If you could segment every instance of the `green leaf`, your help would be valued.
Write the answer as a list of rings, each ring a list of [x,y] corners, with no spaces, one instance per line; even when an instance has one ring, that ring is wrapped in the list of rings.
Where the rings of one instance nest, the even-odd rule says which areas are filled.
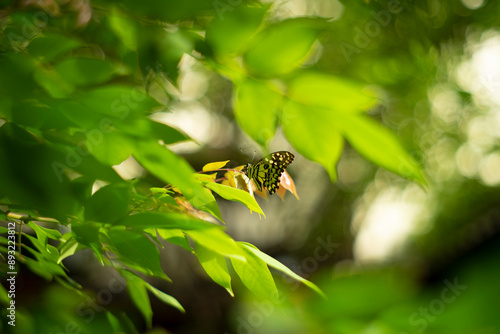
[[[181,29],[167,31],[163,26],[151,26],[139,30],[139,46],[138,50],[139,64],[142,71],[145,75],[151,72],[157,73],[159,72],[168,77],[175,86],[177,80],[180,60],[184,54],[190,54],[194,46],[194,42],[199,36],[191,32],[187,32]]]
[[[420,168],[414,159],[409,154],[391,131],[377,123],[368,117],[363,115],[356,115],[341,113],[335,113],[334,118],[336,126],[344,135],[351,145],[362,155],[370,161],[384,168],[401,176],[418,181],[424,185],[427,184],[424,176]]]
[[[0,244],[5,245],[7,245],[9,242],[7,238],[7,237],[2,235],[1,237],[0,235]],[[2,250],[7,248],[2,247]],[[0,254],[0,257],[2,257],[4,256]],[[6,251],[5,253],[7,253]]]
[[[214,170],[219,169],[225,166],[230,160],[226,160],[226,161],[215,162],[206,164],[202,169],[204,171],[210,171]]]
[[[98,129],[101,122],[103,118],[101,113],[94,112],[82,104],[76,101],[67,101],[59,104],[59,109],[64,116],[80,128],[89,130],[94,129]]]
[[[117,35],[125,46],[131,50],[135,51],[137,50],[138,38],[137,27],[135,22],[126,18],[124,14],[120,12],[117,8],[112,8],[110,15],[108,19],[111,30]]]
[[[45,254],[47,259],[50,259],[50,262],[52,262],[56,265],[60,255],[59,252],[59,250],[55,247],[49,244],[47,244],[46,251],[47,249],[47,253]]]
[[[125,333],[138,334],[138,332],[133,321],[130,318],[125,312],[120,312],[122,313],[117,314],[117,318],[121,321],[121,327],[125,328],[125,330],[117,331],[115,332],[119,333],[123,332]]]
[[[12,203],[21,203],[24,208],[36,208],[40,210],[42,215],[53,217],[62,222],[67,221],[67,216],[75,214],[79,205],[74,199],[69,181],[66,177],[63,177],[52,167],[59,154],[48,145],[46,140],[36,135],[32,131],[28,131],[12,122],[8,122],[0,127],[0,161],[7,162],[0,165],[0,194]],[[30,164],[18,163],[29,156]],[[32,164],[37,165],[35,170]]]
[[[288,84],[287,97],[292,100],[304,105],[322,107],[337,112],[359,113],[364,112],[372,107],[376,104],[377,99],[374,93],[366,89],[364,85],[342,78],[314,71],[304,71],[296,75]]]
[[[32,228],[35,232],[37,237],[36,238],[30,235],[25,235],[33,244],[38,249],[40,253],[34,255],[41,261],[46,261],[52,263],[59,263],[58,259],[60,256],[58,249],[48,243],[48,235],[44,229],[32,222],[29,222],[27,225]],[[58,270],[53,272],[55,274],[66,275]]]
[[[133,152],[134,143],[128,137],[118,132],[103,132],[98,130],[94,131],[92,130],[87,133],[86,144],[87,149],[101,162],[109,166],[118,165],[128,158]]]
[[[424,177],[420,169],[391,132],[360,113],[374,105],[376,101],[374,94],[362,91],[362,86],[336,77],[309,71],[301,73],[289,82],[288,96],[289,100],[285,103],[282,122],[284,132],[288,139],[297,150],[306,157],[323,165],[329,173],[333,181],[337,178],[335,167],[342,150],[342,134],[357,151],[370,161],[397,174],[426,184]]]
[[[179,203],[174,199],[173,195],[169,194],[158,194],[154,196],[160,203],[163,203],[167,205],[165,206],[178,207],[179,205]]]
[[[25,237],[28,238],[39,251],[39,252],[32,250],[31,251],[40,262],[47,262],[52,264],[56,264],[59,257],[59,253],[57,249],[53,246],[49,244],[45,244],[36,238],[30,235],[26,235]],[[61,275],[66,275],[58,269],[57,268],[57,273]]]
[[[300,18],[283,21],[275,24],[268,27],[259,33],[250,44],[249,49],[244,57],[245,63],[251,72],[262,77],[274,77],[282,75],[294,70],[305,60],[311,48],[319,33],[319,21]]]
[[[159,299],[166,304],[174,307],[183,313],[185,313],[185,309],[182,306],[178,301],[177,299],[157,289],[148,283],[145,283],[145,287],[150,291]]]
[[[216,53],[235,53],[245,48],[253,35],[255,34],[261,23],[269,7],[268,5],[258,7],[256,6],[248,7],[244,4],[215,17],[210,24],[206,31],[206,41],[211,44]]]
[[[182,247],[188,251],[193,253],[193,250],[189,243],[189,241],[183,231],[179,229],[164,229],[158,228],[160,229],[156,229],[158,235],[167,241]]]
[[[73,93],[74,89],[75,89],[73,85],[65,80],[58,72],[53,69],[39,68],[34,73],[34,79],[40,86],[46,90],[46,92],[56,99],[69,97],[69,95]]]
[[[121,261],[129,265],[134,265],[134,269],[140,270],[143,274],[151,275],[170,280],[161,268],[159,252],[158,249],[148,237],[139,232],[126,230],[116,230],[112,229],[107,233],[114,247],[114,251],[119,257]]]
[[[49,61],[60,55],[72,50],[81,45],[80,41],[76,39],[53,33],[49,33],[33,39],[30,43],[27,49],[30,54],[36,57],[42,58],[44,60]]]
[[[186,234],[194,240],[196,244],[200,244],[205,247],[216,253],[233,258],[237,258],[241,261],[245,261],[245,254],[240,246],[229,236],[219,228],[211,228],[213,229],[197,230],[193,230],[185,231]]]
[[[243,204],[251,210],[263,215],[265,218],[265,215],[260,207],[256,201],[254,197],[251,196],[248,192],[238,189],[224,185],[213,182],[205,182],[204,185],[218,194],[225,199],[238,202]]]
[[[56,70],[63,79],[70,84],[77,86],[83,86],[103,83],[112,78],[115,71],[114,67],[111,63],[104,60],[93,58],[69,58],[64,60],[55,66]]]
[[[130,295],[132,300],[136,306],[142,314],[148,326],[151,327],[153,313],[150,302],[146,287],[146,284],[143,279],[137,276],[131,272],[126,270],[121,270],[120,272],[127,282],[127,289]]]
[[[244,242],[239,242],[239,244],[243,245],[246,249],[250,251],[266,263],[271,267],[295,279],[296,280],[301,282],[316,292],[322,297],[326,298],[326,295],[313,283],[301,277],[284,265],[278,261],[266,254],[262,252],[256,247],[254,245]]]
[[[212,194],[197,182],[192,167],[184,160],[163,146],[153,141],[139,141],[136,145],[134,156],[139,163],[153,174],[168,183],[174,185],[179,188],[188,201],[196,208],[209,213],[222,220],[219,209]]]
[[[218,284],[225,288],[232,297],[235,297],[231,286],[231,276],[228,269],[225,257],[217,253],[212,251],[201,244],[196,244],[196,254],[202,266],[209,276]]]
[[[8,294],[6,290],[3,285],[4,284],[0,284],[0,303],[2,303],[2,305],[7,305],[9,304],[11,299],[8,296]]]
[[[74,237],[70,237],[69,239],[59,245],[60,251],[60,255],[57,261],[58,265],[60,263],[66,258],[73,255],[76,251],[79,245],[78,241]]]
[[[29,270],[43,278],[47,280],[51,280],[53,277],[53,268],[50,268],[50,266],[46,266],[45,264],[35,260],[31,258],[25,258],[25,264],[29,269]],[[56,267],[59,267],[62,271],[62,268],[58,266]]]
[[[88,222],[84,223],[71,223],[71,232],[75,237],[77,242],[97,250],[100,255],[101,251],[101,245],[99,235],[99,228]]]
[[[125,184],[111,184],[101,188],[96,192],[93,195],[87,202],[85,206],[85,220],[106,223],[115,223],[128,215],[129,209],[129,203],[131,200],[131,191],[129,185]]]
[[[223,221],[219,208],[212,193],[208,189],[201,187],[198,192],[186,198],[194,207],[198,209],[209,213]]]
[[[188,197],[192,197],[197,189],[202,188],[199,184],[195,182],[193,175],[195,172],[187,162],[163,146],[153,141],[139,141],[136,145],[134,156],[138,161],[140,163],[153,174],[161,179],[165,182],[175,185],[182,191],[184,196]]]
[[[112,328],[114,333],[125,333],[124,329],[123,328],[120,323],[120,320],[116,317],[110,312],[109,311],[105,311],[106,317],[109,323]]]
[[[330,112],[307,106],[288,100],[284,107],[282,124],[283,130],[287,138],[294,148],[305,157],[322,165],[328,172],[333,182],[337,179],[336,165],[342,152],[343,144],[343,139],[341,135],[334,126],[333,112]]]
[[[46,272],[52,275],[59,276],[67,277],[66,273],[61,265],[57,264],[57,260],[59,256],[58,250],[52,246],[48,244],[46,248],[36,245],[40,252],[38,252],[29,247],[25,245],[24,248],[34,255],[36,259],[36,263],[31,263],[37,270],[41,268]],[[35,243],[36,240],[37,239],[29,235],[25,235],[30,241]]]
[[[241,128],[253,139],[264,147],[274,135],[277,127],[277,109],[281,106],[283,98],[273,84],[269,82],[256,81],[252,79],[248,79],[238,84],[235,91],[234,106],[234,114],[237,121]]]
[[[83,288],[80,284],[75,281],[67,276],[61,277],[63,276],[55,276],[54,278],[57,283],[60,284],[67,289],[71,290],[77,294],[81,294],[83,292],[81,292]]]
[[[64,173],[59,174],[59,170],[54,168],[54,164],[59,157],[58,153],[50,146],[46,140],[39,137],[32,132],[17,126],[12,122],[7,122],[0,129],[0,161],[10,161],[11,163],[3,163],[0,167],[0,189],[0,193],[12,203],[21,203],[24,208],[38,208],[41,215],[57,218],[61,222],[66,222],[67,217],[75,214],[80,204],[76,202],[71,189],[69,180]],[[26,158],[30,158],[31,163],[36,164],[36,173],[34,173],[33,165],[17,163]]]
[[[161,194],[165,193],[168,193],[169,191],[168,189],[164,188],[155,187],[151,187],[150,190],[150,191],[152,194],[163,193]]]
[[[49,238],[56,240],[60,240],[62,237],[61,233],[57,230],[53,229],[51,229],[38,225],[33,222],[29,222],[27,225],[34,229],[36,231],[43,231],[44,234]]]
[[[154,138],[161,139],[166,145],[177,143],[179,142],[193,140],[180,130],[159,122],[150,121],[149,123],[151,128],[151,132],[154,134]]]
[[[55,177],[60,180],[68,169],[72,169],[85,176],[89,179],[95,180],[97,179],[113,183],[119,183],[124,181],[116,172],[113,168],[98,161],[94,156],[83,150],[80,145],[56,144],[46,142],[51,149],[55,150],[57,154],[51,162],[51,170]]]
[[[188,215],[179,213],[165,213],[145,212],[128,216],[127,218],[119,222],[118,224],[141,230],[148,228],[177,229],[186,230],[194,230],[212,228],[219,228],[219,226],[200,220]]]
[[[92,190],[95,179],[92,178],[87,176],[81,176],[71,181],[71,187],[74,195],[81,203],[85,203],[91,196],[92,194]]]
[[[43,238],[37,237],[39,236],[35,237],[31,235],[27,234],[24,236],[29,240],[30,240],[33,245],[39,251],[38,254],[35,250],[31,250],[31,251],[33,254],[37,254],[39,256],[43,255],[41,252],[47,253],[46,247],[47,245],[46,240],[47,242],[47,239],[42,237]]]
[[[278,292],[273,278],[265,262],[245,247],[243,247],[245,254],[246,261],[245,262],[232,258],[231,261],[234,269],[245,286],[258,297],[275,300],[278,296]]]
[[[30,221],[27,225],[35,231],[38,241],[37,245],[38,244],[39,246],[37,246],[40,251],[40,246],[43,246],[41,245],[45,246],[44,249],[47,245],[48,240],[48,236],[47,233],[43,230],[36,224]]]
[[[2,103],[5,108],[5,102],[8,104],[9,97],[20,101],[25,100],[27,96],[33,95],[33,90],[37,88],[34,80],[32,80],[32,72],[39,66],[39,62],[35,58],[23,53],[15,52],[17,53],[3,53],[0,59],[0,73],[3,73],[0,77],[0,85],[2,93]],[[12,115],[8,110],[7,115]],[[2,114],[6,112],[5,110],[2,110]]]
[[[106,85],[101,87],[90,90],[83,94],[78,98],[78,102],[82,104],[84,108],[88,112],[95,112],[113,117],[123,121],[133,114],[144,114],[144,112],[149,111],[156,107],[160,104],[150,96],[146,94],[142,88],[138,87],[131,87],[123,85]],[[118,121],[116,126],[120,125]]]

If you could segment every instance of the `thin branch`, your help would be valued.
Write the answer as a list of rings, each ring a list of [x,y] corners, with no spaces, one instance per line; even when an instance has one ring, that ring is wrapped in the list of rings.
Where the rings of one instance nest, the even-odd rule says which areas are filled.
[[[206,173],[222,171],[230,171],[237,172],[241,172],[243,171],[233,168],[219,168],[221,169],[216,169],[205,171],[199,171],[195,173],[197,174]]]

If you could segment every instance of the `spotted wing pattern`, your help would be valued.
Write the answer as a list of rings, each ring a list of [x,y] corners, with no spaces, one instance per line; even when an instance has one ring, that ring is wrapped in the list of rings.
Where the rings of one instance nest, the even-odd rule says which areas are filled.
[[[281,176],[284,171],[291,163],[294,159],[294,155],[292,153],[285,151],[278,151],[267,156],[253,165],[249,165],[247,169],[247,174],[250,179],[253,179],[260,192],[265,187],[271,195],[275,193],[279,186]]]

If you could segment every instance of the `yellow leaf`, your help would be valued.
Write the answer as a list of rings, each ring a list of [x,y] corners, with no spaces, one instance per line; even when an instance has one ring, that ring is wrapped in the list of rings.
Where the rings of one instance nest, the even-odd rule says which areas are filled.
[[[197,179],[201,181],[210,182],[214,182],[217,174],[215,173],[211,174],[195,174]]]
[[[225,166],[230,160],[225,160],[227,161],[214,162],[207,164],[202,168],[203,171],[207,171],[216,170],[221,168]]]
[[[236,188],[235,180],[234,179],[234,175],[235,175],[234,171],[229,171],[224,174],[225,178],[226,178],[222,183],[231,187]]]

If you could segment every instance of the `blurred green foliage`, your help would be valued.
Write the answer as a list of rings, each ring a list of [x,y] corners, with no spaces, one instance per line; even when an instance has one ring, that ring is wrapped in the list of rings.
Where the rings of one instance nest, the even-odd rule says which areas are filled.
[[[9,277],[8,271],[16,270],[16,327],[9,326],[4,306],[0,331],[19,333],[201,332],[212,333],[495,333],[499,327],[494,300],[497,295],[498,229],[498,162],[495,94],[498,86],[494,62],[484,64],[489,75],[475,80],[467,63],[477,49],[498,37],[498,4],[492,1],[432,1],[422,2],[390,0],[341,3],[327,0],[278,2],[206,0],[172,1],[92,1],[0,2],[0,213],[2,220],[16,220],[16,268],[2,262],[2,277]],[[194,100],[207,109],[213,119],[230,121],[218,126],[221,137],[232,120],[267,153],[279,138],[304,159],[298,159],[296,172],[301,203],[268,201],[277,207],[269,211],[245,191],[219,184],[194,172],[208,163],[237,156],[238,136],[225,141],[221,155],[207,142],[198,142],[197,155],[181,157],[172,145],[193,141],[184,131],[159,121],[157,115],[172,114]],[[271,256],[227,233],[219,224],[226,223],[229,231],[243,216],[230,215],[222,199],[244,204],[249,209],[273,218],[273,212],[283,212],[301,236],[293,239],[284,227],[284,241],[265,249]],[[364,265],[367,246],[376,255],[384,240],[365,231],[378,203],[377,228],[384,235],[397,235],[409,219],[414,222],[405,239],[373,263]],[[116,166],[132,161],[144,168],[129,179]],[[1,226],[0,248],[3,258],[8,260],[8,230]],[[8,306],[9,284],[0,287],[0,302]],[[190,95],[200,77],[208,82],[206,90]],[[103,273],[84,258],[88,255],[114,274]],[[217,290],[202,283],[207,276],[223,288]],[[405,205],[398,216],[392,216],[394,204]],[[193,266],[187,275],[181,274],[184,261]],[[319,164],[326,172],[318,171],[305,159]],[[479,81],[482,95],[469,83]],[[479,135],[481,128],[490,134],[489,140]],[[188,121],[204,126],[202,117]],[[256,233],[265,240],[265,230]],[[409,182],[416,181],[425,191]],[[383,224],[396,219],[396,225]]]

